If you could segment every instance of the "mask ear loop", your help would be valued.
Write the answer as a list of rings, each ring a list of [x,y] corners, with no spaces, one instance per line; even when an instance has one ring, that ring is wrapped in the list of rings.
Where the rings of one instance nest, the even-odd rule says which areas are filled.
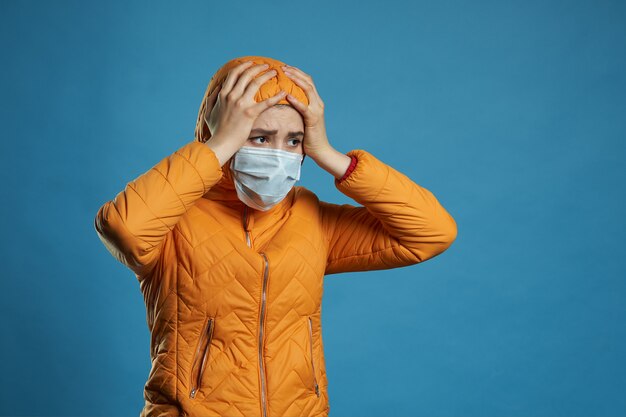
[[[302,157],[301,166],[303,164],[305,157],[306,159],[306,154],[303,154],[303,159]]]

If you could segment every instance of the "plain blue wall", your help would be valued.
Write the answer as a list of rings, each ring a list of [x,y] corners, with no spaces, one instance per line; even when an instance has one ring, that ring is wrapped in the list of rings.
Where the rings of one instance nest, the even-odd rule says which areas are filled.
[[[323,308],[323,328],[332,416],[626,416],[626,295],[624,162],[626,155],[626,7],[619,1],[460,1],[170,2],[2,1],[0,23],[3,62],[1,70],[2,245],[0,415],[137,416],[143,404],[142,391],[150,369],[149,339],[142,296],[134,275],[111,256],[97,237],[92,223],[98,208],[158,161],[192,139],[198,108],[211,75],[227,60],[242,55],[266,55],[295,65],[312,75],[326,105],[328,137],[337,150],[365,149],[433,192],[458,223],[458,238],[449,250],[425,263],[401,269],[329,276],[326,280]],[[332,176],[306,159],[300,183],[316,192],[321,199],[338,203],[353,202],[334,188]]]

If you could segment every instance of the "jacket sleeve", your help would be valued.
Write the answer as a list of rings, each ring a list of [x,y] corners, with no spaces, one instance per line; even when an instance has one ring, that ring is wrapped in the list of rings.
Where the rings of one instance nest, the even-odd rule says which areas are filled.
[[[100,239],[111,254],[135,273],[140,281],[149,274],[158,261],[166,237],[173,229],[183,214],[222,177],[222,169],[213,150],[205,144],[194,140],[186,144],[131,182],[111,200],[100,207],[95,217],[94,226]]]
[[[357,202],[360,206],[348,204],[339,205],[320,201],[320,214],[328,245],[326,275],[345,272],[390,269],[415,264],[434,257],[446,250],[457,237],[456,222],[429,190],[418,185],[405,175],[379,160],[367,151],[356,149],[346,154],[356,157],[358,162],[351,173],[342,181],[335,179],[334,183],[337,189]]]

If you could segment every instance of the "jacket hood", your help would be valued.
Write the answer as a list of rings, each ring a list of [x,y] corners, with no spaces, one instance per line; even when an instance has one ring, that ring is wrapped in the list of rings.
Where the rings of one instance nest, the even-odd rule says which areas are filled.
[[[272,58],[260,56],[241,56],[228,61],[214,73],[208,84],[199,109],[195,130],[195,140],[204,143],[210,139],[211,135],[203,116],[207,105],[208,98],[213,91],[224,82],[229,71],[241,63],[249,60],[256,64],[269,64],[268,68],[257,75],[257,77],[268,71],[274,69],[277,73],[275,77],[271,78],[261,85],[254,98],[257,103],[277,94],[280,90],[284,90],[308,106],[308,97],[304,91],[288,77],[284,73],[281,67],[286,63]],[[223,176],[220,181],[211,188],[203,197],[213,200],[218,200],[238,205],[243,204],[238,198],[230,169],[231,157],[222,167]],[[276,104],[290,104],[287,99],[283,98]]]

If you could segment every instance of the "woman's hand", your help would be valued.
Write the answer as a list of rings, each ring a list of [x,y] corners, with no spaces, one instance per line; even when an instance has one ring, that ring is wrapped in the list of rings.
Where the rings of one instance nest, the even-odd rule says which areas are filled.
[[[238,150],[246,143],[255,120],[266,109],[276,104],[285,96],[286,92],[281,91],[275,95],[257,103],[254,97],[261,85],[276,75],[276,70],[271,70],[257,77],[260,72],[268,68],[267,64],[250,65],[253,61],[246,61],[231,69],[222,85],[217,87],[206,100],[208,100],[204,116],[211,135],[210,139],[206,142],[215,152],[222,166]]]
[[[313,82],[312,77],[295,67],[284,65],[283,72],[303,90],[307,96],[309,103],[308,107],[291,95],[287,95],[287,99],[303,117],[305,128],[303,143],[303,149],[305,154],[316,160],[331,149],[326,133],[324,117],[324,105],[317,91]]]
[[[303,143],[304,152],[309,156],[322,168],[339,180],[347,170],[351,162],[350,157],[334,149],[329,142],[326,133],[324,117],[324,105],[316,89],[311,77],[297,68],[289,66],[283,66],[283,72],[299,86],[304,90],[309,102],[308,107],[292,96],[287,94],[287,99],[300,113],[303,116],[305,128]]]

